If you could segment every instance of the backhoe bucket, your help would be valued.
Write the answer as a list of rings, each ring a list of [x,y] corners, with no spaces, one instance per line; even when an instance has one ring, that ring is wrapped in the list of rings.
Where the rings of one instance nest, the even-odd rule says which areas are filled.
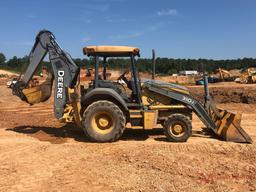
[[[32,105],[38,103],[43,102],[49,99],[51,95],[52,83],[50,83],[46,81],[40,85],[35,87],[23,89],[22,91],[24,95],[26,98],[26,102]]]
[[[215,134],[216,134],[224,139],[224,140],[229,141],[241,143],[251,143],[253,142],[249,135],[247,134],[241,126],[241,119],[242,115],[233,113],[226,110],[218,109],[219,110],[219,114],[217,114],[212,111],[211,113],[211,117],[215,124],[217,128],[215,130]]]

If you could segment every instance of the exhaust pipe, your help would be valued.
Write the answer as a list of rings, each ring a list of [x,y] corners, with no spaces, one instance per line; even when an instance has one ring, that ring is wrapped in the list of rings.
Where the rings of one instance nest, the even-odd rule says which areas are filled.
[[[156,50],[152,49],[152,80],[156,79],[155,78],[155,68],[156,62],[155,55],[155,51]]]

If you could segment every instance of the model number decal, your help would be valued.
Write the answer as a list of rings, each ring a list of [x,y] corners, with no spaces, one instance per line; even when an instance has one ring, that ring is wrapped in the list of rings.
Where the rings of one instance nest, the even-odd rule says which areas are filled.
[[[61,98],[63,98],[63,94],[64,80],[64,71],[60,71],[62,70],[58,71],[57,86],[57,93],[56,97],[59,98],[63,99]]]
[[[183,101],[188,102],[186,103],[194,104],[194,100],[193,100],[190,98],[183,96]]]

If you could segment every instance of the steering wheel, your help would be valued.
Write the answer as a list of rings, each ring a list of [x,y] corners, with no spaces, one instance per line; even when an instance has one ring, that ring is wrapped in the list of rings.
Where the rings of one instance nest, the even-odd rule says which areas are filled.
[[[116,79],[119,80],[123,79],[123,77],[130,71],[128,70],[127,70]]]

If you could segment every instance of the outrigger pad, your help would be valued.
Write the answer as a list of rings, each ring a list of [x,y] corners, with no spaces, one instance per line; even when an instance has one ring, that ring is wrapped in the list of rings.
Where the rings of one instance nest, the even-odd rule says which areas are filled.
[[[227,141],[229,141],[241,143],[251,143],[253,142],[251,138],[244,130],[241,126],[241,119],[242,115],[233,113],[226,110],[219,109],[220,115],[220,117],[218,117],[213,111],[211,114],[212,119],[214,122],[217,128],[215,132],[218,135]]]

